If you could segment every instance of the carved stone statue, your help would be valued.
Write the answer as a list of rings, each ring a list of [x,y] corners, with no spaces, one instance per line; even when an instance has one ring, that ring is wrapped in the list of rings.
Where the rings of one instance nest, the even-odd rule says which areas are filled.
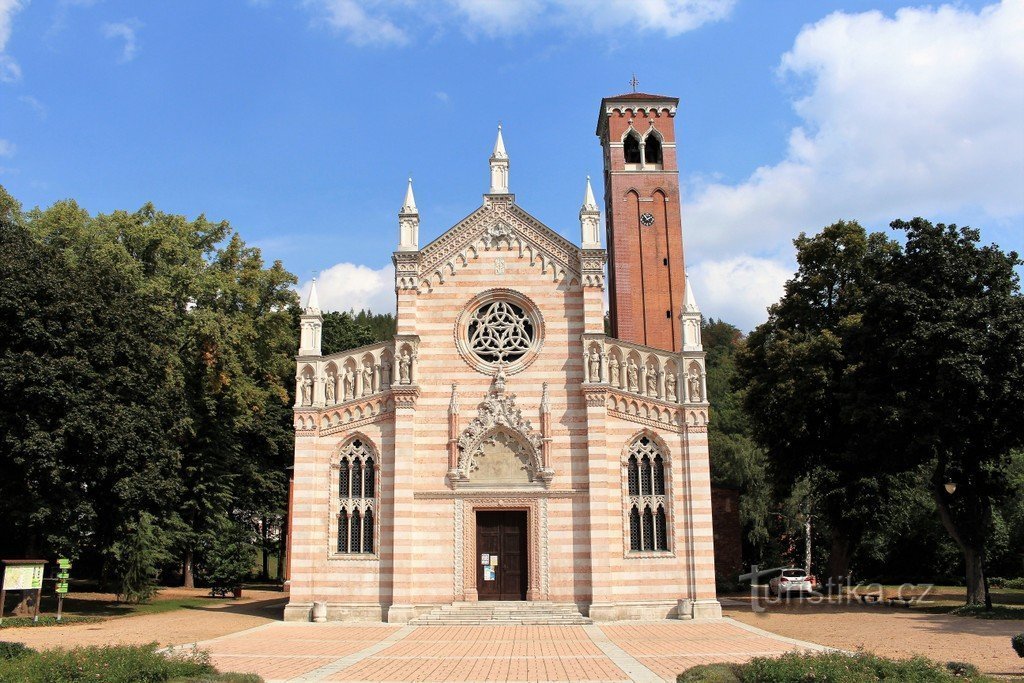
[[[499,362],[497,371],[495,375],[494,386],[495,391],[500,394],[505,391],[506,377],[504,370],[504,363]]]
[[[657,396],[657,371],[653,368],[648,368],[646,375],[646,392],[648,396],[655,397]]]
[[[410,384],[411,368],[411,357],[407,350],[403,350],[398,361],[400,384]]]
[[[620,387],[619,368],[619,364],[616,358],[612,357],[609,363],[609,368],[610,384],[616,388]]]
[[[362,395],[367,395],[373,392],[373,370],[371,364],[364,364],[362,372]]]
[[[589,356],[589,380],[593,383],[601,382],[600,361],[600,356],[596,349],[591,349]]]
[[[350,366],[345,371],[343,382],[343,389],[344,395],[343,400],[349,400],[355,397],[355,374]]]
[[[325,384],[325,395],[327,405],[332,405],[336,403],[336,378],[334,374],[330,373],[327,376]]]
[[[666,390],[666,399],[672,401],[677,401],[676,386],[676,378],[674,372],[669,372],[666,376],[665,384]]]
[[[311,378],[305,377],[301,383],[302,405],[312,405],[312,391],[313,383]]]
[[[638,370],[631,358],[628,362],[627,371],[627,390],[634,393],[639,393]]]
[[[701,393],[701,384],[699,372],[697,368],[692,368],[690,372],[688,381],[689,389],[689,398],[690,402],[699,402],[702,400]]]

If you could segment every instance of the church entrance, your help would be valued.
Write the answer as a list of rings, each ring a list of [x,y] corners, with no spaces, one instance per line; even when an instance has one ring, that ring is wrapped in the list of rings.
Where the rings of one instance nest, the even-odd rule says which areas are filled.
[[[527,511],[478,511],[476,515],[477,589],[479,600],[525,600],[528,582],[527,555]]]

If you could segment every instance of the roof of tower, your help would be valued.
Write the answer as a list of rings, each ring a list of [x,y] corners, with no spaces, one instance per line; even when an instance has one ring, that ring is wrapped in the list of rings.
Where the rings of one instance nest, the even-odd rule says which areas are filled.
[[[584,202],[582,206],[583,210],[592,211],[597,211],[599,208],[596,202],[592,189],[589,174],[586,179],[586,186]]]
[[[596,133],[600,137],[603,131],[608,116],[616,109],[636,109],[641,108],[662,110],[667,109],[670,117],[675,115],[680,98],[661,95],[637,92],[631,92],[609,97],[605,97],[601,101]],[[629,103],[626,107],[622,103]]]
[[[636,101],[670,101],[678,104],[679,99],[675,97],[653,94],[637,92],[631,92],[615,96],[603,98],[606,101],[617,101],[621,100]]]

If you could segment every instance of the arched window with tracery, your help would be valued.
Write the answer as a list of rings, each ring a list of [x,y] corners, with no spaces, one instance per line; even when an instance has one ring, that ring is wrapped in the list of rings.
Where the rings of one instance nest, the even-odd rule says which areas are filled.
[[[338,463],[337,550],[338,554],[369,554],[375,552],[375,528],[374,524],[376,500],[376,457],[371,445],[360,438],[354,438],[343,447]]]
[[[629,522],[629,547],[632,552],[669,550],[668,540],[671,536],[667,527],[668,517],[666,512],[668,501],[665,491],[665,459],[658,445],[647,436],[640,436],[630,446],[626,465],[627,503]]]

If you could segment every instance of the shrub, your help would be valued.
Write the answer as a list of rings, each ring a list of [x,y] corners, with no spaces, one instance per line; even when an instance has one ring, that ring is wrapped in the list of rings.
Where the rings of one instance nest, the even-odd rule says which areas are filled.
[[[19,642],[12,642],[0,641],[0,660],[7,660],[16,659],[36,652],[29,648],[24,644]]]
[[[986,681],[971,664],[952,663],[946,666],[920,657],[904,660],[891,660],[868,654],[851,655],[843,653],[789,653],[777,658],[760,657],[741,665],[719,665],[696,667],[680,674],[676,681],[680,683],[785,683],[809,681],[820,681],[832,683],[870,683],[880,681],[912,681],[916,683],[949,683],[962,680]]]
[[[1019,657],[1024,658],[1024,632],[1016,635],[1011,638],[1011,643],[1014,650],[1015,650]]]
[[[736,666],[728,664],[713,664],[694,667],[681,674],[677,678],[677,683],[740,683],[741,679],[737,675],[735,671]]]
[[[1019,578],[1008,579],[1004,581],[1004,588],[1015,589],[1024,589],[1024,577],[1017,577]]]
[[[0,660],[0,683],[73,683],[79,681],[110,683],[162,682],[173,679],[190,678],[216,673],[204,652],[168,655],[158,652],[156,643],[139,646],[97,646],[47,650],[23,655],[14,659]]]
[[[956,677],[968,679],[977,679],[980,675],[979,670],[973,664],[962,662],[951,661],[946,663],[946,669]]]

